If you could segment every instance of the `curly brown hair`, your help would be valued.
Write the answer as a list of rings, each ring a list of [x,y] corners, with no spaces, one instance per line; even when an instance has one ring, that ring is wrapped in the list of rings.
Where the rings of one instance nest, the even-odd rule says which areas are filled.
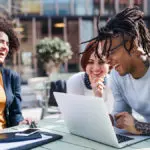
[[[9,39],[9,53],[11,53],[11,54],[18,50],[19,50],[19,46],[20,46],[18,38],[14,30],[13,31],[13,26],[11,22],[11,21],[5,19],[7,18],[1,17],[0,17],[0,32],[2,32],[6,33]]]

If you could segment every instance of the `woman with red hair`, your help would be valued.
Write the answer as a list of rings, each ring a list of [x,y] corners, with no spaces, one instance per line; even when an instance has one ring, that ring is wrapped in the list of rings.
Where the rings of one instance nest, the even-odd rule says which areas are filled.
[[[112,102],[113,98],[110,90],[107,85],[108,85],[108,78],[109,66],[106,62],[105,58],[99,57],[96,54],[96,50],[98,46],[100,52],[103,43],[101,42],[98,43],[94,41],[91,41],[86,47],[84,52],[82,53],[81,62],[81,67],[83,68],[83,72],[81,72],[77,73],[70,78],[69,79],[67,82],[67,93],[69,93],[81,95],[88,95],[92,96],[103,97],[106,102],[107,99],[111,99],[110,100],[108,105],[111,105],[109,108],[109,112],[110,111],[112,110]]]

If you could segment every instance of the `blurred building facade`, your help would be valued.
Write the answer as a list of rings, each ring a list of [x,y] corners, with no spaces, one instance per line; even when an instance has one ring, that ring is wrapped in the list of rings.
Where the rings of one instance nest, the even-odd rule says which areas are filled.
[[[113,15],[128,6],[132,6],[137,5],[145,12],[145,17],[148,27],[150,23],[148,19],[150,14],[150,10],[148,9],[150,5],[150,0],[0,0],[0,6],[4,6],[8,11],[11,16],[16,20],[17,30],[20,38],[21,44],[20,51],[14,58],[13,64],[19,72],[23,75],[27,74],[27,72],[31,71],[33,76],[42,75],[39,69],[39,65],[37,64],[36,49],[36,45],[41,38],[48,37],[59,37],[64,40],[69,42],[71,44],[74,54],[72,59],[68,61],[68,63],[64,65],[64,72],[76,72],[80,70],[79,63],[79,53],[84,50],[85,45],[80,45],[81,42],[89,39],[97,35],[97,30],[96,25],[97,17],[100,13],[101,18],[100,19],[100,26],[103,26],[109,17]]]

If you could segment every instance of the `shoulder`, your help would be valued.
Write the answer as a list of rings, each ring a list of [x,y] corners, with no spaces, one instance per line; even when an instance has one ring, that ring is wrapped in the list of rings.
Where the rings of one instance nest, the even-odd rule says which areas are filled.
[[[82,72],[80,72],[75,74],[67,80],[67,93],[71,93],[84,95],[85,84],[84,83],[84,74],[86,73]]]
[[[15,78],[19,78],[20,77],[18,73],[17,72],[7,68],[3,68],[3,72],[5,76],[6,75],[8,77]]]
[[[129,74],[123,75],[125,76],[120,76],[118,72],[116,70],[112,69],[110,73],[110,78],[117,81],[118,80],[119,81],[123,81],[128,79],[129,78]]]
[[[75,86],[78,87],[84,85],[84,76],[85,72],[80,72],[78,73],[77,73],[70,77],[67,81],[67,86],[70,87],[71,85],[71,87]]]
[[[112,89],[115,85],[116,86],[121,88],[122,86],[122,88],[127,86],[130,85],[130,78],[129,74],[123,75],[125,76],[120,76],[118,72],[117,71],[113,69],[110,74],[110,78],[109,83],[110,81],[110,86]]]
[[[116,70],[112,69],[110,73],[110,76],[113,77],[119,77],[120,76],[118,72]]]
[[[84,76],[85,72],[81,72],[77,73],[72,76],[68,79],[68,82],[75,81],[83,80],[84,78]]]

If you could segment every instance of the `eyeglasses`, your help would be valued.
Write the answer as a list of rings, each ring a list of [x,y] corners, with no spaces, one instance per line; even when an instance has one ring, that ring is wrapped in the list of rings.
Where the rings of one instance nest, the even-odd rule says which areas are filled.
[[[120,44],[109,50],[108,56],[112,54],[112,53],[123,45],[127,43],[129,40],[125,40],[120,43]]]

